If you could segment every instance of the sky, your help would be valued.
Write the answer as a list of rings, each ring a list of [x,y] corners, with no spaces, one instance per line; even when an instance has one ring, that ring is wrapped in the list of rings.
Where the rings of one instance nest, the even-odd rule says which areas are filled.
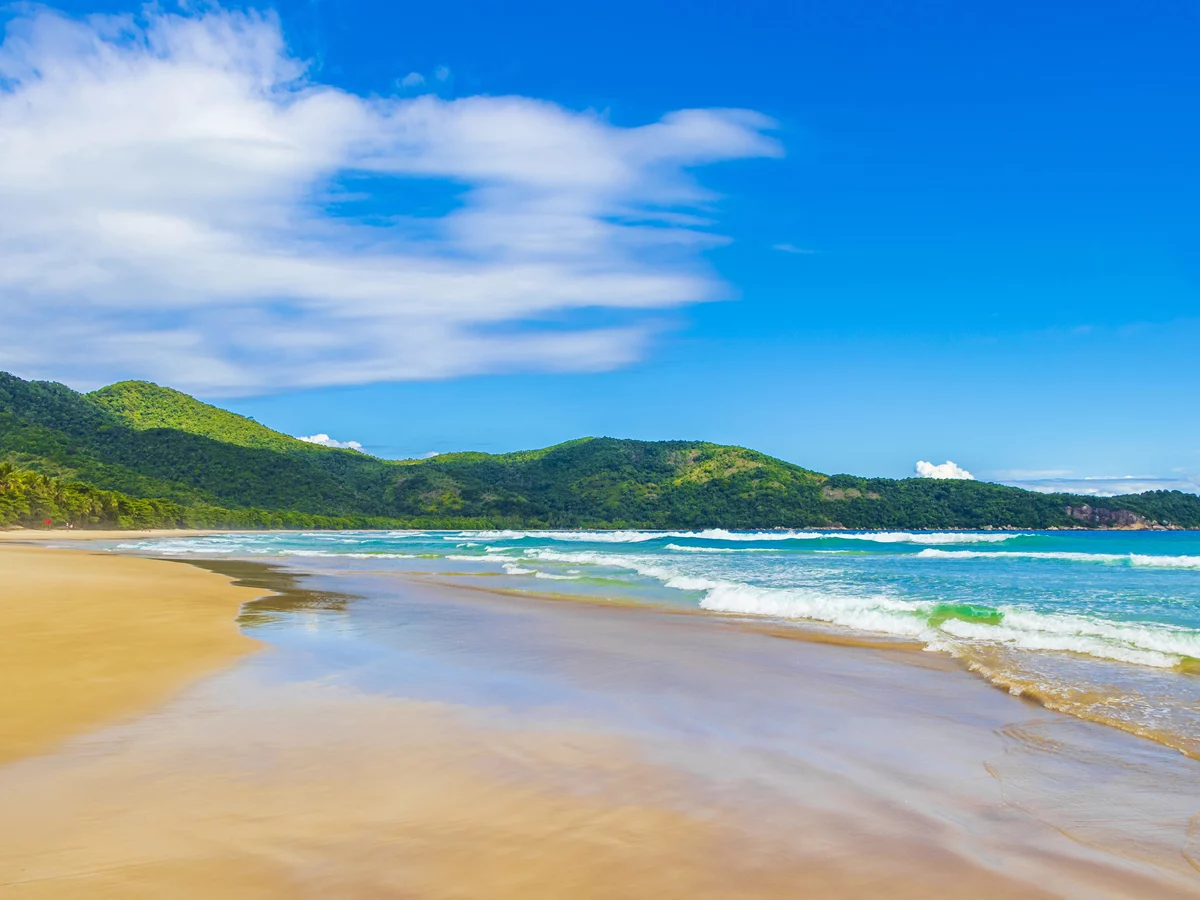
[[[739,2],[417,3],[293,0],[269,6],[91,3],[6,7],[0,70],[0,368],[85,389],[132,377],[168,384],[297,436],[324,435],[389,458],[471,449],[495,452],[541,446],[587,434],[652,439],[702,439],[751,447],[820,471],[905,477],[921,471],[1104,494],[1163,487],[1200,491],[1200,116],[1200,8],[1193,3]]]

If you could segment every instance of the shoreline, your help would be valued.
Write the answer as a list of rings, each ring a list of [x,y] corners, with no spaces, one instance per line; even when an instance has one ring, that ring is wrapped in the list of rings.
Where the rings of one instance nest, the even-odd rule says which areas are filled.
[[[1012,526],[946,527],[926,527],[852,528],[833,526],[807,526],[751,528],[726,528],[719,526],[687,528],[547,527],[505,527],[485,530],[524,532],[534,535],[567,531],[584,533],[635,532],[651,534],[676,532],[699,533],[714,531],[777,533],[787,532],[854,533],[902,533],[925,534],[954,533],[1059,533],[1158,532],[1171,533],[1200,531],[1181,527],[1137,524],[1126,526],[1052,526],[1045,528]],[[459,531],[474,531],[480,529],[424,528],[412,527],[358,529],[292,528],[253,529],[242,528],[214,529],[112,529],[56,528],[48,529],[13,527],[0,529],[0,542],[39,543],[60,541],[115,540],[138,538],[200,537],[218,535],[263,534],[302,534],[308,532],[334,533],[344,531],[365,534],[385,534],[398,532]]]
[[[198,537],[215,535],[252,533],[242,529],[152,529],[141,530],[133,529],[34,529],[11,528],[0,530],[0,543],[21,543],[38,544],[61,541],[84,541],[121,540],[133,537],[149,538],[166,537]],[[272,533],[264,530],[260,533]],[[278,530],[281,532],[294,530]]]
[[[388,572],[416,584],[539,602],[573,604],[603,608],[637,610],[656,615],[691,617],[712,621],[738,631],[807,644],[834,646],[900,655],[910,665],[967,673],[995,690],[1035,704],[1048,711],[1122,732],[1200,762],[1200,742],[1195,738],[1160,729],[1147,729],[1107,714],[1104,704],[1082,700],[1073,689],[1055,690],[1053,686],[1021,677],[1013,672],[990,666],[986,659],[968,649],[955,652],[945,648],[930,649],[922,640],[854,629],[813,620],[757,617],[740,613],[659,605],[631,599],[579,595],[466,583],[466,579],[480,576],[466,573]],[[1192,667],[1178,670],[1180,677],[1191,677]]]
[[[1200,761],[1200,736],[1186,731],[1165,729],[1121,715],[1122,709],[1101,702],[1098,694],[1081,693],[1068,685],[1032,680],[1010,665],[997,666],[996,659],[969,647],[954,651],[944,647],[925,657],[935,657],[939,666],[967,671],[996,690],[1023,697],[1051,711],[1058,712],[1126,732]],[[742,613],[695,609],[695,614],[718,618],[741,629],[802,642],[891,650],[911,654],[928,649],[919,639],[856,630],[812,621],[748,617]],[[299,533],[291,529],[257,531],[168,529],[152,531],[91,531],[62,529],[52,532],[35,530],[0,532],[0,543],[54,546],[59,540],[68,545],[83,541],[201,537],[209,535],[276,534],[283,535]],[[499,595],[528,596],[547,601],[642,606],[644,601],[625,598],[602,598],[479,584],[475,578],[458,577],[469,573],[444,572],[436,574],[453,579],[441,582],[463,590],[481,590]],[[1130,529],[1078,529],[1050,529],[1048,533],[1068,531],[1118,531]],[[1177,674],[1191,678],[1195,666],[1183,665]],[[433,572],[412,572],[414,578],[425,581]],[[174,556],[157,557],[151,550],[146,557],[185,562]],[[962,531],[958,529],[928,529],[932,533]],[[809,529],[835,534],[845,529]],[[659,612],[682,613],[688,611],[671,608]],[[388,534],[388,531],[369,531],[362,534]],[[972,529],[978,531],[995,533],[995,529]],[[934,665],[932,658],[923,664]]]
[[[833,732],[856,734],[864,727],[877,735],[864,743],[873,759],[860,774],[868,777],[855,789],[868,791],[853,802],[871,809],[866,818],[889,817],[913,802],[918,810],[930,801],[918,801],[908,790],[917,784],[941,794],[943,778],[965,777],[972,799],[949,817],[973,815],[988,804],[988,791],[978,794],[977,776],[953,770],[973,760],[972,753],[996,754],[993,758],[978,757],[979,776],[994,784],[998,806],[979,823],[984,832],[995,815],[1011,809],[1031,817],[1030,826],[1044,827],[1074,845],[1101,850],[1101,856],[1075,860],[1065,845],[1041,858],[1041,846],[1032,840],[1013,862],[1016,869],[1047,866],[1048,885],[1063,879],[1077,886],[1063,895],[1076,896],[1080,884],[1113,889],[1107,896],[1168,896],[1185,884],[1184,894],[1200,896],[1200,881],[1176,881],[1180,870],[1169,862],[1172,855],[1193,875],[1200,870],[1200,835],[1187,819],[1200,814],[1189,806],[1177,837],[1156,833],[1150,843],[1177,843],[1177,850],[1161,845],[1153,852],[1137,845],[1121,827],[1136,829],[1163,812],[1152,796],[1161,790],[1173,791],[1180,778],[1200,776],[1196,761],[1168,746],[1118,728],[1048,708],[1039,701],[1010,693],[946,653],[927,653],[917,644],[834,639],[825,641],[819,629],[777,627],[726,614],[697,613],[638,604],[597,602],[533,593],[515,593],[485,585],[473,586],[392,571],[316,572],[292,560],[282,566],[265,566],[318,590],[326,603],[340,591],[357,603],[382,603],[390,620],[395,602],[415,590],[417,615],[441,616],[445,606],[514,621],[494,631],[484,621],[459,620],[455,628],[467,628],[451,644],[452,657],[472,656],[472,644],[479,649],[508,645],[510,638],[547,628],[567,634],[566,678],[596,687],[589,664],[576,661],[576,653],[617,654],[618,681],[635,691],[640,709],[643,689],[655,694],[658,678],[637,674],[647,657],[672,680],[677,676],[676,662],[707,670],[702,676],[713,689],[699,694],[719,697],[737,684],[738,690],[786,696],[788,690],[772,692],[768,685],[782,674],[772,662],[762,671],[768,682],[738,675],[743,662],[760,654],[798,668],[776,686],[799,689],[801,720],[810,719],[803,706],[813,704],[823,711],[812,721]],[[1142,804],[1130,797],[1130,812],[1113,817],[1127,822],[1107,833],[1093,832],[1082,807],[1089,807],[1097,823],[1111,815],[1102,797],[1113,787],[1097,788],[1094,799],[1084,784],[1105,779],[1103,769],[1119,781],[1147,766],[1155,784],[1136,787],[1152,799],[1137,815],[1131,811]],[[944,855],[951,846],[929,831],[930,846],[919,840],[911,849],[923,863],[938,859],[982,897],[997,887],[984,873],[1010,875],[1003,866],[997,872],[989,843],[966,855],[976,861],[967,869],[959,868],[964,859]],[[877,846],[869,852],[891,865],[903,884],[894,896],[943,896],[952,893],[949,888],[918,888],[927,872],[902,863],[896,849],[903,844],[903,829],[892,834],[895,844]],[[805,865],[824,870],[812,883],[816,895],[860,896],[859,887],[845,888],[847,857],[825,866],[812,859]],[[822,761],[816,793],[826,791],[826,780],[846,783],[845,759]],[[828,755],[827,739],[805,727],[795,737],[819,758]],[[489,715],[501,719],[503,730],[523,728],[521,708],[493,708],[489,702]],[[1136,870],[1153,858],[1163,877],[1152,893],[1135,887],[1147,873]],[[539,636],[532,638],[534,649],[512,648],[522,678],[531,659],[543,659]],[[1035,896],[1042,883],[1035,878],[1018,889],[1001,887],[997,896]],[[1059,811],[1055,791],[1065,788],[1085,801]],[[943,749],[919,733],[931,730],[950,739]],[[699,716],[696,737],[721,720]],[[691,653],[691,638],[700,639],[714,654]],[[221,572],[233,560],[204,560],[205,566]],[[689,651],[681,658],[670,647],[680,639]],[[871,723],[891,717],[899,731]],[[554,715],[587,715],[566,707]],[[1075,771],[1060,783],[1063,763]],[[1030,775],[1043,782],[1042,789],[1031,789]],[[722,752],[720,780],[729,777]],[[689,728],[687,755],[703,749],[692,745]],[[338,606],[337,619],[344,622],[348,608]],[[890,788],[873,782],[885,772]],[[418,651],[424,659],[427,639],[421,637]],[[813,824],[804,814],[791,825]],[[263,562],[238,561],[255,569]],[[1102,760],[1096,772],[1079,776]],[[845,654],[847,645],[865,653]],[[860,734],[849,739],[851,748],[859,743]],[[940,756],[949,767],[945,771],[935,759]],[[836,828],[847,828],[839,813]],[[599,732],[617,737],[619,729]],[[665,711],[676,716],[673,701]],[[860,894],[875,896],[879,889]]]
[[[665,614],[651,607],[571,602],[409,577],[396,572],[322,571],[245,559],[156,559],[8,546],[0,556],[87,561],[93,573],[127,562],[160,587],[169,569],[214,591],[204,614],[253,650],[257,631],[273,652],[237,654],[179,683],[154,703],[90,724],[83,739],[58,743],[0,769],[0,887],[31,898],[137,892],[182,897],[399,896],[533,898],[876,897],[1023,896],[1198,896],[1200,884],[1168,860],[1174,840],[1191,861],[1186,834],[1137,831],[1149,810],[1175,828],[1178,804],[1158,806],[1155,792],[1196,770],[1155,745],[1000,694],[947,658],[884,645],[851,655],[827,642],[780,641],[773,629],[727,616]],[[230,590],[249,600],[238,619]],[[1127,778],[1144,770],[1154,791]],[[127,612],[144,617],[146,604],[131,603]]]
[[[5,647],[0,667],[0,764],[50,751],[64,740],[155,707],[192,681],[256,651],[262,644],[242,633],[235,621],[243,604],[264,595],[262,591],[234,586],[230,578],[161,560],[10,543],[0,548],[0,629]]]
[[[1080,692],[1071,687],[1032,680],[1010,666],[996,666],[995,660],[968,647],[957,652],[944,647],[928,654],[926,645],[918,639],[864,631],[812,621],[750,616],[741,613],[656,606],[631,598],[585,596],[482,584],[469,573],[415,571],[407,573],[416,583],[439,584],[459,590],[480,591],[498,596],[525,597],[545,602],[583,603],[604,606],[630,606],[670,615],[696,615],[716,619],[741,630],[804,643],[836,645],[923,655],[922,665],[965,671],[997,691],[1017,695],[1048,710],[1118,730],[1170,749],[1192,759],[1200,760],[1200,735],[1154,727],[1116,715],[1097,695]],[[131,538],[180,538],[230,534],[292,534],[296,530],[280,529],[262,531],[169,529],[146,531],[91,531],[62,529],[54,532],[36,531],[0,532],[0,543],[53,546],[57,541],[103,541]],[[144,558],[175,562],[200,562],[172,556],[157,556],[150,550]],[[1183,677],[1194,675],[1194,666],[1182,666],[1177,673]],[[836,532],[844,529],[809,529]],[[1074,531],[1130,529],[1080,529]],[[957,529],[930,529],[935,532]]]

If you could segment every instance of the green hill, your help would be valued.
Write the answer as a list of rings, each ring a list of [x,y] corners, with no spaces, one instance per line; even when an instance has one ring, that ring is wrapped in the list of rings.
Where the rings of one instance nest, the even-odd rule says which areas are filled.
[[[265,449],[285,453],[319,454],[337,452],[329,448],[308,443],[272,430],[250,419],[204,403],[184,393],[147,382],[125,381],[108,386],[86,395],[87,400],[112,414],[128,426],[139,430],[170,429],[242,447]]]
[[[185,395],[147,384],[127,383],[86,396],[49,382],[28,382],[0,372],[0,457],[19,467],[136,497],[168,499],[182,504],[293,511],[317,515],[386,516],[381,498],[387,485],[388,464],[356,452],[319,447],[273,432],[247,419],[200,403]]]
[[[1167,526],[1200,528],[1200,497],[1179,492],[1154,492],[1102,500],[1068,495],[1045,495],[990,483],[828,476],[746,449],[701,442],[586,438],[539,450],[507,454],[455,453],[424,460],[391,461],[303,442],[174,390],[142,382],[123,382],[83,395],[57,383],[27,381],[0,372],[0,525],[73,522],[77,525],[255,527],[537,527],[754,528],[789,527],[916,528]]]

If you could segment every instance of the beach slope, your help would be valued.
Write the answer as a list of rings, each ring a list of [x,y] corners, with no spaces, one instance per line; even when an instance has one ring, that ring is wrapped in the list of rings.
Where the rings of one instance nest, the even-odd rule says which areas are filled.
[[[0,547],[0,631],[4,636],[0,672],[0,764],[44,751],[67,737],[156,704],[193,679],[253,651],[259,643],[241,634],[234,622],[241,604],[262,594],[260,590],[233,586],[225,576],[166,561],[9,544]]]

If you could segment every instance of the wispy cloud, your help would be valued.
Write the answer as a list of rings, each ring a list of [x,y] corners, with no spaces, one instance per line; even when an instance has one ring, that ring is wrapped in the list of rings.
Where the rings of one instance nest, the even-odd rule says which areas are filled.
[[[962,480],[976,480],[970,472],[950,460],[942,464],[936,464],[926,461],[918,461],[915,466],[917,477],[939,479]]]
[[[149,11],[144,17],[68,18],[42,9],[10,22],[0,53],[0,312],[0,367],[87,387],[119,377],[145,377],[212,394],[515,370],[599,370],[627,363],[643,353],[663,310],[726,296],[726,289],[703,264],[702,250],[721,241],[695,216],[711,214],[712,198],[689,173],[706,162],[780,155],[770,119],[749,110],[679,110],[643,127],[617,127],[601,116],[526,97],[362,97],[318,82],[289,54],[274,15],[213,10],[189,17]],[[434,181],[456,191],[440,217],[415,216],[399,202],[405,182]],[[350,213],[371,206],[371,217]]]
[[[1001,482],[1057,479],[1071,476],[1073,472],[1069,469],[1009,469],[987,473],[993,479]]]
[[[1045,473],[1031,472],[1021,478],[1019,470],[1008,473],[1001,473],[997,480],[1010,485],[1044,493],[1070,493],[1088,496],[1104,497],[1158,490],[1178,490],[1193,493],[1200,493],[1200,476],[1180,474],[1169,476],[1139,475],[1115,475],[1081,476],[1074,475],[1068,470],[1050,470]]]
[[[818,253],[817,250],[799,247],[789,243],[778,243],[771,246],[775,250],[791,254],[802,255],[812,255]]]
[[[323,433],[319,433],[311,436],[298,436],[298,440],[328,447],[346,449],[352,449],[360,451],[363,449],[363,445],[356,441],[339,441],[332,438],[327,434]]]

